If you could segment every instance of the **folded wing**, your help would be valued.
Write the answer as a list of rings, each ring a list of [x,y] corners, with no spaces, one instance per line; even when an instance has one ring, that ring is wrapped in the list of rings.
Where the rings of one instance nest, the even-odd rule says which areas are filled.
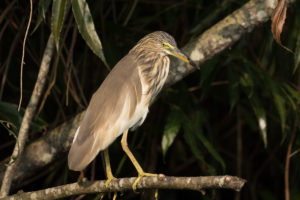
[[[120,135],[135,124],[140,120],[145,118],[148,108],[142,105],[142,87],[136,62],[132,57],[128,54],[116,65],[93,96],[88,107],[85,115],[79,127],[76,132],[68,157],[68,165],[71,170],[80,171],[84,169],[96,156],[100,151],[106,148]]]

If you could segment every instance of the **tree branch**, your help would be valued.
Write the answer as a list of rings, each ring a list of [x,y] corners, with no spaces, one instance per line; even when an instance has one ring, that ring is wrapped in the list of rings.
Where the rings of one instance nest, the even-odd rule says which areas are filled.
[[[41,65],[35,86],[29,102],[24,115],[21,125],[16,143],[8,166],[5,172],[1,187],[0,197],[4,197],[8,195],[14,175],[17,166],[20,161],[28,134],[29,127],[35,112],[43,89],[46,81],[46,77],[48,73],[50,67],[50,63],[54,50],[54,40],[51,34],[50,36],[42,60]]]
[[[163,176],[159,175],[158,177],[143,177],[137,185],[137,189],[172,189],[191,190],[202,191],[205,189],[232,189],[239,192],[246,182],[245,180],[237,177],[225,175],[226,176],[213,176],[191,177],[173,177]],[[105,185],[106,180],[98,181],[88,181],[81,183],[76,183],[64,185],[37,191],[31,192],[23,192],[1,199],[2,200],[7,200],[38,199],[49,200],[53,199],[64,198],[75,195],[96,193],[107,192],[120,192],[125,191],[132,190],[132,185],[137,177],[133,177],[129,178],[124,178],[116,179],[111,181],[107,189]]]
[[[182,50],[198,65],[203,63],[217,54],[224,50],[228,48],[241,38],[245,34],[251,32],[254,28],[260,24],[269,20],[277,4],[277,0],[251,0],[243,6],[232,13],[206,31],[201,35],[194,40],[185,45]],[[189,74],[197,70],[193,67],[192,67],[177,59],[170,68],[170,72],[168,76],[167,83],[168,86],[173,84],[177,82]],[[295,2],[295,0],[287,0],[287,3]]]

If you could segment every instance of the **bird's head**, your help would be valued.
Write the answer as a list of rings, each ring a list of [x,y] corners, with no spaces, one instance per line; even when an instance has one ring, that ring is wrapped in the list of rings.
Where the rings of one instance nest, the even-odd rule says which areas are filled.
[[[178,48],[174,38],[169,34],[165,32],[159,31],[156,32],[152,33],[157,39],[160,43],[160,48],[162,48],[164,52],[168,55],[174,56],[175,57],[197,68],[199,67],[185,54]]]
[[[187,63],[198,69],[199,69],[197,65],[186,55],[175,45],[173,45],[168,42],[162,42],[162,46],[164,50],[167,54],[175,57],[185,62],[186,63]]]
[[[184,62],[189,64],[199,69],[197,65],[185,54],[178,48],[175,39],[169,34],[165,32],[161,31],[156,31],[147,35],[140,40],[134,48],[130,51],[132,54],[142,58],[145,60],[145,57],[148,57],[149,60],[151,56],[151,54],[157,55],[157,53],[161,53],[166,55],[170,55],[175,57],[183,61]]]

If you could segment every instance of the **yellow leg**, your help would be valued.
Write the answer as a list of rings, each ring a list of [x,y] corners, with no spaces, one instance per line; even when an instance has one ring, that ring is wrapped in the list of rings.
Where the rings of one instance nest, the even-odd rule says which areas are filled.
[[[114,179],[117,179],[113,176],[112,172],[110,162],[108,149],[105,149],[103,152],[106,171],[107,181],[105,182],[105,186],[108,187],[110,182]],[[113,200],[116,200],[117,194],[118,193],[114,192]]]
[[[77,180],[77,182],[84,182],[85,179],[84,174],[84,170],[83,170],[79,172],[81,173],[80,174]]]
[[[139,164],[138,162],[128,147],[127,140],[128,130],[124,131],[121,141],[121,144],[124,151],[127,155],[136,169],[138,173],[138,178],[137,178],[132,186],[133,190],[137,190],[136,189],[137,184],[143,176],[158,176],[157,174],[147,173],[144,172],[142,168]]]
[[[115,178],[112,173],[110,162],[109,156],[108,149],[105,149],[103,152],[104,157],[105,167],[107,179],[107,180],[105,184],[107,188],[109,184],[114,178],[115,180]]]

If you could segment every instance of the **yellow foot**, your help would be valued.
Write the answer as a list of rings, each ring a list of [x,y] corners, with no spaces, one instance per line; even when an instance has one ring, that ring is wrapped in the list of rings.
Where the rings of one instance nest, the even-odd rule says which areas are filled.
[[[108,188],[109,185],[111,181],[116,179],[113,175],[112,177],[108,177],[108,178],[105,183],[106,188]]]
[[[113,176],[112,176],[108,177],[108,178],[105,183],[106,188],[108,188],[109,185],[112,180],[117,179]],[[113,199],[114,200],[116,200],[117,196],[117,192],[114,192]],[[103,195],[102,199],[104,197]]]
[[[158,176],[158,174],[155,174],[142,172],[140,173],[139,174],[137,178],[133,184],[132,187],[134,191],[136,191],[136,187],[141,178],[145,176]]]

